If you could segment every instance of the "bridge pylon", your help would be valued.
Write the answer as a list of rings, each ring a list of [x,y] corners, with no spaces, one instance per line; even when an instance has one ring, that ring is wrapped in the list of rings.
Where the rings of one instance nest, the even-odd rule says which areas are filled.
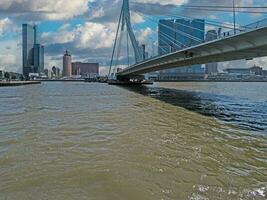
[[[113,48],[112,56],[110,65],[109,74],[108,76],[112,75],[111,74],[111,70],[114,63],[114,56],[118,42],[119,38],[119,34],[125,31],[125,27],[127,31],[127,37],[129,37],[131,45],[132,45],[134,53],[135,62],[137,63],[143,60],[143,54],[141,49],[137,41],[132,28],[131,17],[129,4],[129,0],[123,0],[123,5],[122,3],[121,11],[120,15],[117,29],[116,34],[115,42]]]
[[[121,30],[123,31],[125,26],[126,26],[128,35],[129,35],[131,43],[133,47],[135,56],[135,61],[138,62],[142,61],[143,59],[142,53],[135,36],[132,27],[131,22],[131,18],[129,4],[129,0],[123,0],[122,11],[122,24]]]

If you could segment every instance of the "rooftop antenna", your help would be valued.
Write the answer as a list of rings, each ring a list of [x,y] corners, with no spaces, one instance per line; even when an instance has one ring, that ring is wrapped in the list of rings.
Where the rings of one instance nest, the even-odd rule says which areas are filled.
[[[234,29],[234,34],[236,34],[236,11],[235,4],[235,0],[233,0],[233,15]]]

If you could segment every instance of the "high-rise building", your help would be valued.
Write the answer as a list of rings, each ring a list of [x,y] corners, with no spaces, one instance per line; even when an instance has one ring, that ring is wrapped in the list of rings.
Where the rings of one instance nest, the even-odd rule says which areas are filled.
[[[66,51],[63,57],[63,76],[66,77],[71,77],[72,75],[72,58],[68,51]]]
[[[60,76],[60,69],[57,67],[53,66],[52,69],[53,75],[55,78],[59,78]]]
[[[57,66],[56,71],[57,78],[61,77],[61,73],[60,68],[58,68]]]
[[[43,71],[44,69],[44,46],[38,44],[39,38],[38,39],[37,26],[35,25],[23,24],[22,27],[22,39],[23,45],[22,49],[23,67],[23,76],[28,77],[30,73],[38,73]]]
[[[57,76],[57,69],[54,65],[52,68],[52,71],[55,77]]]
[[[207,65],[206,63],[205,72],[207,74],[217,74],[218,72],[218,63],[208,63]],[[206,41],[210,41],[214,40],[218,38],[218,34],[216,30],[209,30],[206,34]]]
[[[205,21],[200,19],[189,20],[183,19],[161,19],[163,20],[159,20],[158,29],[158,41],[159,46],[158,49],[160,55],[161,55],[179,50],[185,47],[188,47],[196,45],[204,41],[205,33]]]
[[[33,53],[34,51],[33,59],[34,63],[33,61],[35,71],[39,73],[44,71],[44,46],[43,46],[39,44],[35,44],[34,47],[34,49]]]
[[[33,70],[33,48],[35,39],[35,30],[33,26],[27,24],[23,24],[22,27],[23,41],[23,45],[22,49],[23,53],[23,74],[24,76],[28,76]]]
[[[159,21],[158,28],[158,49],[159,55],[161,55],[177,51],[185,47],[188,47],[196,45],[204,41],[205,33],[205,21],[200,19],[189,20],[183,19],[163,19]],[[181,67],[177,68],[168,70],[161,71],[159,76],[179,76],[179,74],[183,74],[187,73],[194,74],[200,74],[204,73],[204,69],[199,65],[191,65],[193,66]]]

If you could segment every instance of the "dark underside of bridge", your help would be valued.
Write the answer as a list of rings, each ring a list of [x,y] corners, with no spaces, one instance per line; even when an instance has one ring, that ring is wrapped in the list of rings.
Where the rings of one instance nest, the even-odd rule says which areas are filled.
[[[153,82],[151,81],[146,80],[144,76],[145,75],[136,75],[134,76],[117,76],[117,78],[115,81],[114,79],[108,80],[108,83],[111,85],[146,85],[153,84]]]

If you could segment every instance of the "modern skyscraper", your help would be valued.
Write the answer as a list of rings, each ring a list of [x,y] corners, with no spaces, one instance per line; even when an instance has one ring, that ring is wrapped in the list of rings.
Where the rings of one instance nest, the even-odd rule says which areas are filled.
[[[44,71],[44,46],[43,46],[39,44],[35,44],[34,46],[34,50],[33,53],[34,51],[33,59],[34,71],[38,73]]]
[[[158,49],[159,55],[161,55],[177,51],[185,47],[188,47],[196,45],[204,41],[205,33],[205,21],[200,19],[191,20],[181,19],[163,19],[159,21],[158,28]],[[182,73],[204,73],[204,69],[202,69],[201,65],[192,65],[194,66],[182,67],[174,69],[166,70],[160,72],[161,76],[167,75],[168,76],[177,76]]]
[[[70,54],[69,55],[68,51],[66,51],[63,57],[63,76],[66,77],[71,77],[72,75],[72,58]]]
[[[30,72],[31,73],[38,73],[43,71],[44,69],[44,46],[38,44],[39,38],[38,39],[37,27],[35,24],[34,26],[27,24],[23,24],[22,27],[22,35],[23,45],[22,49],[23,65],[23,76],[28,77]]]
[[[22,27],[23,41],[23,45],[22,49],[23,53],[23,74],[24,76],[28,76],[33,70],[32,68],[33,60],[33,48],[35,39],[35,30],[33,26],[27,24],[23,24]]]
[[[209,63],[205,65],[207,66],[206,67],[205,70],[206,74],[214,74],[218,73],[218,63]],[[210,41],[214,40],[218,38],[218,34],[217,34],[216,30],[209,30],[206,34],[206,41]]]

